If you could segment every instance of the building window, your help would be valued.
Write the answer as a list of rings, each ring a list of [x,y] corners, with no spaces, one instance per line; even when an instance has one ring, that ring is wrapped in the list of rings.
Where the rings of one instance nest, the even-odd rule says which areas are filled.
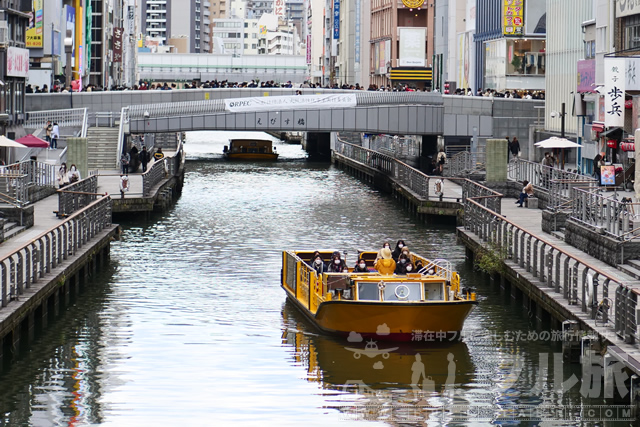
[[[595,40],[590,40],[592,41],[586,41],[584,42],[585,50],[585,59],[591,59],[595,58]]]
[[[635,48],[640,47],[640,15],[634,15],[624,19],[624,49],[631,49]]]

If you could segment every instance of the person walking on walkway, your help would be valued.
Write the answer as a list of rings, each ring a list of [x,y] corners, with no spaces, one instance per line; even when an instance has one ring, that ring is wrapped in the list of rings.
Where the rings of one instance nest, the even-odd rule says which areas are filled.
[[[66,163],[62,163],[57,173],[57,180],[59,188],[62,188],[66,186],[69,182],[67,167]]]
[[[514,159],[517,158],[520,151],[520,145],[518,139],[514,135],[513,139],[510,144],[510,150],[512,155]]]
[[[54,121],[52,128],[51,135],[50,148],[53,149],[57,149],[57,143],[60,136],[60,133],[59,126],[56,121],[55,123]]]
[[[122,169],[122,174],[126,176],[127,175],[128,175],[130,159],[130,154],[125,152],[126,153],[123,153],[120,160]]]
[[[129,191],[130,187],[130,183],[129,178],[127,174],[123,174],[121,175],[120,184],[120,188],[121,198],[124,199],[125,195],[125,193]]]
[[[147,150],[146,146],[143,146],[141,151],[139,155],[139,158],[142,165],[142,173],[146,172],[148,161],[149,163],[150,157],[149,153]]]

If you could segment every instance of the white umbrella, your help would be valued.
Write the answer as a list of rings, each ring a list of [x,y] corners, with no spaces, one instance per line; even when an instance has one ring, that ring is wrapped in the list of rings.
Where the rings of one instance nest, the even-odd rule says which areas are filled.
[[[555,137],[550,137],[550,138],[540,141],[534,144],[537,147],[547,149],[552,149],[573,148],[580,147],[580,144],[578,144],[565,138]]]

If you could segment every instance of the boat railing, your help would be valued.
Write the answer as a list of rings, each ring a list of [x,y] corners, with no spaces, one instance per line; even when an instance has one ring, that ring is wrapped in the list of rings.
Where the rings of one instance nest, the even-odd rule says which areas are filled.
[[[434,260],[426,260],[427,262],[422,269],[421,268],[418,272],[424,275],[437,275],[444,278],[448,281],[451,281],[453,274],[452,265],[450,261],[443,259],[436,259]]]

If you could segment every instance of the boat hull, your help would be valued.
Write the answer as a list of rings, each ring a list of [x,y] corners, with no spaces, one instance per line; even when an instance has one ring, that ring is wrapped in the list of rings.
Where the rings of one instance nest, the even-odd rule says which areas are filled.
[[[421,341],[442,341],[459,339],[464,322],[477,302],[473,301],[439,301],[418,303],[374,302],[340,300],[324,302],[318,308],[317,312],[313,314],[293,296],[287,291],[288,296],[295,306],[322,331],[331,334],[342,336],[347,336],[352,332],[356,332],[364,338],[374,338],[378,340],[393,341],[415,341],[418,334],[422,334]],[[424,333],[432,333],[426,340]]]
[[[278,159],[278,154],[268,153],[225,153],[225,158],[232,160],[257,160],[274,161]]]

